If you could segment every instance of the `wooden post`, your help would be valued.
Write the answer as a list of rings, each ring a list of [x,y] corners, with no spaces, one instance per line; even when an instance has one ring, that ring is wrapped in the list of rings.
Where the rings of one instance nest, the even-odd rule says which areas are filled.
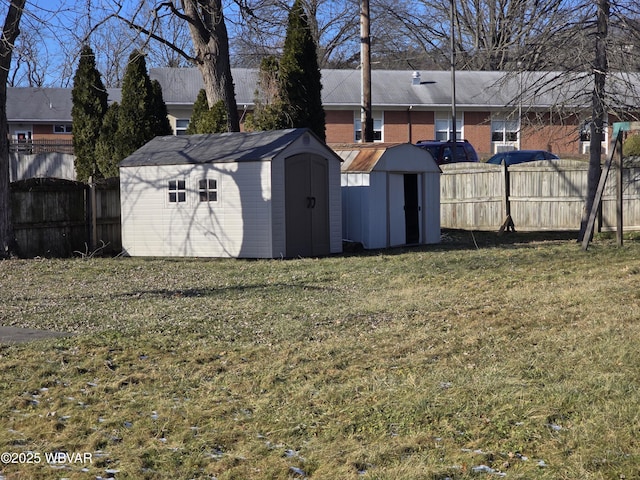
[[[623,135],[618,135],[617,142],[619,150],[617,175],[616,198],[616,226],[617,246],[623,246],[623,148]]]
[[[608,175],[614,159],[616,148],[620,148],[620,164],[622,164],[622,154],[623,132],[627,132],[640,129],[640,122],[614,122],[612,149],[610,156],[605,163],[604,169],[601,173],[593,204],[590,211],[589,217],[582,242],[582,247],[586,252],[594,230],[595,221]],[[622,236],[622,208],[620,202],[620,209],[619,216],[620,226],[619,231]],[[620,179],[618,188],[622,189],[622,182]],[[618,174],[622,175],[622,168]],[[620,195],[623,193],[620,189]]]
[[[87,192],[86,208],[87,210],[87,220],[89,233],[88,237],[87,254],[95,250],[97,243],[97,199],[96,186],[93,180],[93,177],[90,177],[86,192]]]
[[[515,225],[512,218],[511,214],[510,205],[510,174],[507,166],[505,160],[501,163],[504,179],[503,202],[503,210],[505,213],[505,218],[498,232],[498,236],[503,234],[505,230],[508,231],[515,232]]]
[[[374,140],[374,125],[372,107],[371,76],[370,28],[370,11],[369,0],[361,0],[360,6],[361,10],[360,15],[361,39],[361,137],[361,143],[372,143]]]

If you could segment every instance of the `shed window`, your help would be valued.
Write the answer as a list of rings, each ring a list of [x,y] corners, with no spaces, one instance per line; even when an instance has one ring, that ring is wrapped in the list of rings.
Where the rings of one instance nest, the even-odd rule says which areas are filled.
[[[216,202],[218,198],[218,191],[217,180],[213,179],[200,179],[199,182],[199,194],[200,202]]]
[[[180,203],[186,201],[186,184],[184,180],[172,180],[168,182],[169,202],[172,203]]]

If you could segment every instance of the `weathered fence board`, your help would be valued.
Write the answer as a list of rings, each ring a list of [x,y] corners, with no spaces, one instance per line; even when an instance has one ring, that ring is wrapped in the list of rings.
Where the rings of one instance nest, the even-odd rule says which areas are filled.
[[[516,228],[520,230],[570,230],[579,229],[587,191],[587,175],[588,163],[576,161],[552,161],[546,160],[515,165],[508,168],[510,183],[509,201],[511,206],[511,215]]]
[[[630,165],[623,169],[623,228],[629,230],[635,230],[640,229],[640,166]],[[616,187],[617,183],[616,174],[616,170],[612,168],[607,179],[603,193],[602,202],[602,221],[601,230],[606,231],[615,231],[616,227]]]
[[[441,178],[441,226],[446,228],[469,229],[471,225],[480,230],[498,228],[504,219],[504,202],[505,180],[501,166],[476,163],[457,163],[442,166],[443,174]]]
[[[55,257],[68,256],[77,248],[82,246],[86,240],[86,216],[84,207],[85,197],[85,187],[82,183],[58,179],[36,179],[11,183],[11,209],[14,232],[19,254],[26,257],[43,256]]]
[[[51,257],[67,257],[77,254],[90,254],[100,247],[101,253],[113,254],[121,252],[119,183],[116,179],[96,184],[93,189],[95,193],[95,210],[91,206],[91,189],[85,183],[53,178],[33,178],[12,183],[10,189],[12,222],[19,256],[28,257],[42,256]]]
[[[105,253],[116,254],[122,252],[121,227],[121,212],[119,178],[115,178],[102,182],[98,182],[94,187],[96,205],[94,227],[96,232],[92,236],[92,249],[102,248]]]
[[[510,214],[517,230],[579,230],[587,192],[588,163],[572,160],[533,162],[506,167],[482,163],[474,164],[461,163],[442,166],[441,191],[441,227],[446,228],[488,230],[498,230]],[[624,194],[623,210],[624,216],[624,230],[640,230],[640,167],[628,167],[623,170]],[[616,181],[615,170],[611,170],[603,196],[600,230],[614,230],[616,223]]]
[[[76,180],[76,175],[74,163],[75,156],[69,153],[51,152],[35,153],[15,152],[10,153],[10,181],[18,181],[33,178],[44,178],[51,177],[72,180]]]

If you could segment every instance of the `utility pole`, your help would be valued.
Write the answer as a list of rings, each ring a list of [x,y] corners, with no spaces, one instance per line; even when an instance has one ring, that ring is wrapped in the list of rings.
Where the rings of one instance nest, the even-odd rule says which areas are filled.
[[[451,103],[452,125],[452,134],[450,139],[453,143],[452,151],[451,153],[454,160],[457,156],[457,146],[456,144],[457,138],[456,126],[457,128],[456,111],[456,90],[455,67],[455,61],[456,57],[455,52],[455,40],[454,36],[455,28],[454,22],[455,18],[455,0],[451,0],[450,23],[451,23],[450,36],[450,52],[451,74]]]
[[[370,15],[369,0],[361,0],[360,8],[361,46],[361,142],[365,143],[370,143],[374,141],[372,107],[371,80],[371,63],[370,40]]]

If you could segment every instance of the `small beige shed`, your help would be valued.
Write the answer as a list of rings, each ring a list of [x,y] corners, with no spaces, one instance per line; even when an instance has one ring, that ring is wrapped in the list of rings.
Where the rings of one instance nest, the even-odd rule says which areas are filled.
[[[131,256],[179,256],[269,258],[327,255],[342,252],[341,219],[340,158],[310,130],[303,128],[264,132],[156,137],[120,163],[120,176],[123,250]]]
[[[334,150],[344,160],[341,168],[343,235],[346,240],[361,243],[365,248],[370,249],[419,244],[440,243],[440,169],[429,152],[411,144],[373,144],[335,145]]]

